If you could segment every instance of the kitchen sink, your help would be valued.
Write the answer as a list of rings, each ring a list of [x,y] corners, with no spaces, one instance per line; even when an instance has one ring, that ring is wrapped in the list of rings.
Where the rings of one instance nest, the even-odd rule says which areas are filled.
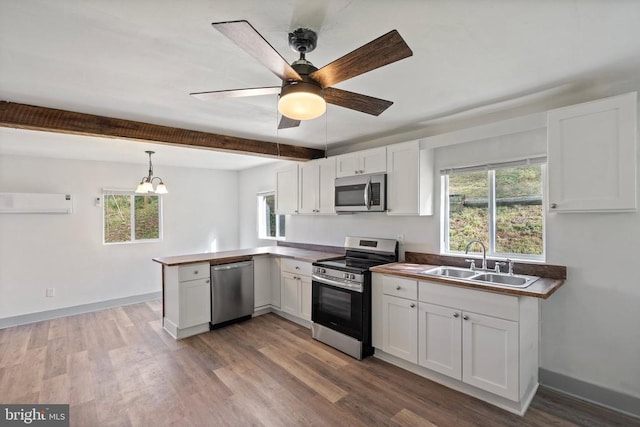
[[[469,269],[445,266],[438,267],[423,271],[422,274],[434,276],[447,277],[480,284],[487,284],[504,287],[521,288],[526,288],[540,278],[533,276],[517,275],[513,275],[505,273],[498,273],[485,271],[473,271]]]
[[[432,269],[424,271],[423,274],[442,276],[448,277],[461,278],[468,278],[477,274],[477,273],[468,269],[459,268],[453,267],[437,267]]]
[[[529,277],[491,273],[483,273],[485,274],[480,274],[473,277],[473,280],[492,283],[492,284],[507,285],[513,287],[525,287],[537,280],[537,277],[529,276]]]

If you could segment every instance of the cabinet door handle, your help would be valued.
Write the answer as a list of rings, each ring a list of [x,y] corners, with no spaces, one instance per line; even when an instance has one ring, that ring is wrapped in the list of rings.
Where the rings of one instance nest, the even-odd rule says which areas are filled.
[[[463,319],[465,320],[469,320],[469,316],[467,315],[463,315]]]
[[[206,283],[210,283],[210,280],[208,279],[204,282]]]
[[[555,209],[559,206],[555,203],[551,203],[550,206],[551,209]]]
[[[396,290],[400,290],[401,288],[401,286],[397,286],[396,289]]]
[[[295,266],[295,269],[298,270],[301,268],[299,266]]]
[[[455,312],[454,311],[453,316],[454,318],[458,318],[459,317],[459,313]]]
[[[410,306],[410,308],[415,308],[415,303],[411,303]]]
[[[196,275],[200,272],[197,270],[196,270],[192,273],[195,275]]]

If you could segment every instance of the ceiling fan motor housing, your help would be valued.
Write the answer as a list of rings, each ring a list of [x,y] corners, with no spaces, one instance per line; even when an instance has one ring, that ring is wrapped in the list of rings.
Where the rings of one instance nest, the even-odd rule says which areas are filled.
[[[291,92],[305,91],[322,96],[322,87],[320,83],[311,78],[309,75],[318,69],[310,62],[301,58],[291,64],[292,68],[302,77],[302,81],[293,80],[283,81],[281,97]]]
[[[289,45],[293,51],[299,53],[303,55],[312,51],[316,48],[317,44],[317,36],[316,32],[310,29],[306,28],[298,28],[289,34]]]

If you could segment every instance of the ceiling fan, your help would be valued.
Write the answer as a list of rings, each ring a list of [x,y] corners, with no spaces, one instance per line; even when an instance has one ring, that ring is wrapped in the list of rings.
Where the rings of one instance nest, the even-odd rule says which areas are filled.
[[[305,55],[314,50],[317,44],[317,34],[312,30],[300,27],[289,34],[289,44],[292,49],[300,54],[300,58],[289,65],[285,60],[247,20],[211,23],[215,28],[250,54],[282,80],[282,85],[276,86],[189,93],[194,97],[205,100],[223,98],[279,94],[278,108],[282,116],[278,129],[298,127],[301,120],[313,119],[324,114],[327,102],[336,105],[376,116],[385,111],[393,102],[335,88],[331,86],[343,81],[408,57],[414,54],[397,31],[393,30],[349,53],[319,69],[306,59]]]

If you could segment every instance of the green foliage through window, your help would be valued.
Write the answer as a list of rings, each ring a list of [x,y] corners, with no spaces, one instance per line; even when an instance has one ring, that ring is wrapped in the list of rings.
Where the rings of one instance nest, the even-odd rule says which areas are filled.
[[[283,238],[285,235],[285,215],[276,215],[276,206],[275,193],[270,192],[268,193],[263,193],[258,195],[258,213],[259,225],[258,223],[259,238]]]
[[[543,182],[543,165],[508,167],[485,171],[476,171],[444,175],[446,211],[444,229],[447,252],[464,252],[467,245],[471,240],[483,241],[490,255],[514,256],[521,255],[525,257],[540,258],[544,255]],[[474,245],[469,251],[480,252],[479,245]]]
[[[105,193],[103,197],[104,215],[104,243],[118,243],[151,240],[157,240],[161,238],[160,209],[160,197],[153,195],[139,195],[111,193]]]

